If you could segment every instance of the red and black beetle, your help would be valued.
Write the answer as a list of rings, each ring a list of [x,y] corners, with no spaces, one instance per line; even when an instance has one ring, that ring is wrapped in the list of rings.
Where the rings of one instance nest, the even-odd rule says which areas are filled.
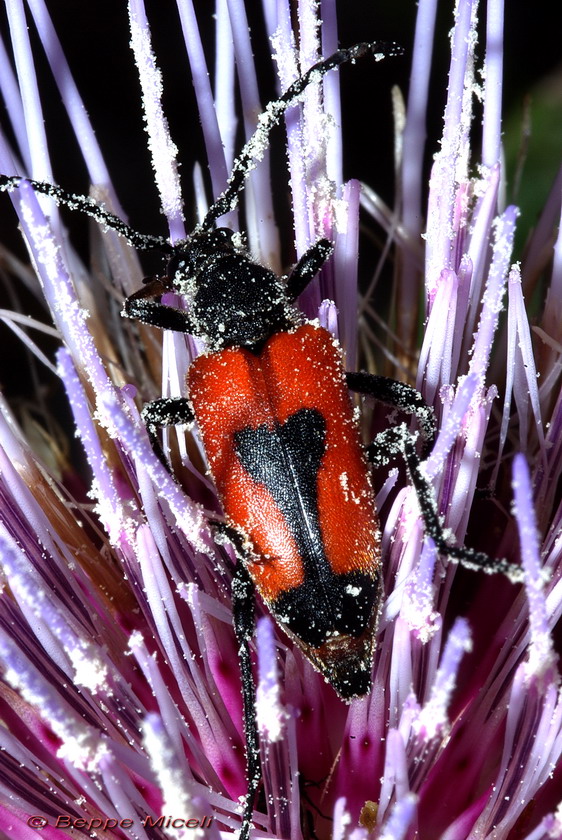
[[[243,565],[273,616],[345,700],[369,692],[372,654],[380,591],[380,543],[370,473],[354,418],[338,344],[326,330],[314,323],[306,322],[292,304],[294,281],[300,289],[304,265],[311,280],[332,249],[328,242],[322,239],[295,268],[286,285],[267,269],[254,263],[234,244],[239,238],[224,228],[197,235],[197,247],[172,258],[172,288],[186,298],[187,312],[174,311],[173,318],[185,318],[186,331],[204,338],[209,351],[192,362],[187,375],[188,401],[163,399],[146,406],[143,416],[153,432],[158,425],[196,420],[228,525],[240,535],[245,546]],[[170,307],[145,309],[146,300],[132,296],[124,305],[127,315],[164,326]]]
[[[160,237],[143,236],[87,198],[71,196],[52,184],[28,181],[34,189],[91,216],[126,237],[136,248],[161,250],[170,256],[166,276],[147,280],[143,288],[125,300],[124,315],[158,327],[192,334],[205,340],[207,351],[192,363],[187,376],[185,398],[155,400],[142,411],[153,445],[159,451],[157,427],[197,421],[227,522],[213,524],[234,543],[238,556],[233,585],[233,614],[241,661],[248,768],[248,791],[240,837],[249,836],[254,799],[260,780],[259,746],[254,716],[255,695],[249,646],[254,630],[254,587],[279,624],[345,701],[369,693],[373,652],[381,595],[381,548],[369,462],[379,465],[402,453],[418,495],[426,529],[440,551],[473,566],[490,565],[487,556],[448,543],[442,531],[431,492],[420,471],[414,441],[403,424],[386,430],[364,451],[348,390],[371,395],[416,416],[426,451],[434,437],[434,418],[418,392],[408,386],[368,373],[345,373],[339,343],[316,322],[307,322],[293,303],[331,255],[332,243],[321,239],[307,251],[285,279],[252,260],[239,235],[226,228],[212,229],[217,219],[235,206],[260,144],[288,107],[298,102],[307,86],[338,65],[365,55],[398,50],[377,44],[359,44],[318,63],[294,83],[281,98],[270,105],[258,129],[235,162],[229,184],[188,239],[173,246]],[[159,299],[169,290],[184,296],[186,310],[163,305]],[[25,178],[0,176],[0,189],[16,189]]]

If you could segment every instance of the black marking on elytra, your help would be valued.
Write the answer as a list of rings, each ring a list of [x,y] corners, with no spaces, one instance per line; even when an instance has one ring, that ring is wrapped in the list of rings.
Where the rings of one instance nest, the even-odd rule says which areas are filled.
[[[327,561],[324,551],[318,513],[317,484],[318,473],[325,450],[326,422],[319,411],[307,408],[299,410],[288,418],[283,424],[276,422],[273,428],[263,425],[256,428],[247,427],[234,434],[235,451],[243,467],[255,481],[262,484],[267,488],[285,519],[297,544],[305,566],[306,573],[321,579],[325,577]]]
[[[334,573],[326,557],[319,519],[317,487],[318,474],[325,451],[326,424],[321,412],[308,408],[297,411],[283,423],[276,423],[272,429],[264,424],[254,429],[247,427],[234,434],[234,447],[241,464],[253,479],[267,488],[284,517],[299,550],[305,573],[304,583],[280,595],[270,607],[281,622],[304,642],[317,649],[331,636],[337,633],[359,637],[368,626],[377,597],[378,585],[372,578],[358,571],[340,575]]]

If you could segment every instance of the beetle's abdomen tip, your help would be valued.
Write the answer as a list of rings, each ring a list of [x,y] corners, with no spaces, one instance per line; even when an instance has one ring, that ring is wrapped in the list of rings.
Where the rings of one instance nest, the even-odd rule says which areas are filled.
[[[374,644],[372,627],[361,637],[337,636],[327,642],[314,652],[315,663],[323,675],[342,700],[349,702],[354,699],[369,694],[371,687],[371,682]]]

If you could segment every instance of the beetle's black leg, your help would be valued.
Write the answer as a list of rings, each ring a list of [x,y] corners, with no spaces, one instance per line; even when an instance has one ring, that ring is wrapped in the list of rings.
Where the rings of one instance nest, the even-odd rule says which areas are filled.
[[[249,558],[249,551],[240,532],[223,520],[215,519],[210,519],[208,523],[212,529],[217,543],[221,545],[225,542],[230,543],[234,550],[237,559],[241,562],[246,562]]]
[[[348,388],[353,391],[370,396],[417,418],[423,440],[422,457],[427,457],[434,441],[436,433],[436,423],[434,411],[425,401],[420,393],[414,388],[408,385],[386,377],[371,374],[364,372],[347,372],[346,377]]]
[[[127,299],[124,306],[123,313],[126,316],[140,321],[145,324],[168,330],[186,333],[194,333],[194,327],[187,312],[174,307],[168,306],[152,301],[144,299],[133,301]]]
[[[145,278],[142,288],[124,300],[123,315],[160,328],[189,333],[193,331],[191,322],[186,311],[173,307],[164,305],[159,302],[160,297],[171,288],[168,276]],[[146,427],[153,450],[165,468],[169,468],[157,434],[158,428],[167,426],[189,424],[193,422],[194,416],[188,398],[159,398],[144,406],[141,415]]]
[[[334,248],[333,244],[327,239],[321,239],[306,251],[292,270],[287,279],[286,293],[288,298],[291,302],[295,301],[316,275],[333,252]]]
[[[255,631],[255,588],[244,563],[238,560],[232,584],[234,629],[237,641],[242,684],[244,728],[246,746],[247,780],[248,785],[239,840],[248,840],[250,832],[255,798],[261,779],[261,765],[259,749],[259,740],[255,716],[256,691],[252,671],[250,643]]]
[[[139,320],[143,323],[163,329],[186,333],[192,333],[196,330],[187,312],[175,307],[164,305],[154,300],[149,299],[151,295],[144,288],[125,300],[122,313],[126,317]]]
[[[251,664],[250,642],[255,632],[255,587],[245,564],[249,557],[249,551],[240,532],[224,521],[213,519],[209,523],[219,544],[226,540],[231,543],[237,558],[232,585],[233,621],[236,638],[239,646],[238,650],[243,696],[243,711],[248,785],[239,840],[248,840],[252,822],[252,817],[255,798],[262,775],[259,747],[259,740],[256,723],[255,712],[256,693]]]
[[[146,426],[151,445],[162,464],[169,470],[157,433],[158,428],[169,426],[190,424],[195,420],[188,398],[176,397],[178,398],[161,398],[146,404],[141,413],[142,419]]]
[[[408,429],[406,424],[402,423],[380,432],[366,448],[366,454],[369,461],[376,468],[384,466],[398,457],[405,459],[406,438],[415,441],[416,437]]]
[[[522,582],[522,570],[520,566],[510,563],[504,558],[496,559],[476,550],[452,544],[442,526],[433,489],[424,474],[420,459],[415,448],[416,436],[411,434],[405,424],[399,425],[381,432],[367,448],[367,456],[374,466],[383,466],[400,454],[405,462],[410,480],[415,490],[426,534],[433,540],[437,551],[471,570],[505,574],[512,582]]]

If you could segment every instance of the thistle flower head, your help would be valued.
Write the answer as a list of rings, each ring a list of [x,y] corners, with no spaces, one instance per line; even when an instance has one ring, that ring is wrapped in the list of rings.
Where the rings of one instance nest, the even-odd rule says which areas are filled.
[[[302,310],[340,338],[348,369],[384,356],[388,375],[412,377],[439,419],[439,435],[423,467],[449,538],[521,566],[523,584],[457,568],[426,537],[415,491],[395,465],[375,477],[384,567],[384,599],[369,695],[345,705],[259,606],[254,651],[263,778],[253,822],[260,836],[452,840],[562,837],[559,791],[562,742],[562,702],[553,632],[562,611],[560,325],[558,308],[560,175],[520,264],[513,260],[518,208],[505,203],[501,144],[502,8],[500,0],[488,4],[485,42],[477,45],[476,0],[456,0],[442,140],[433,160],[424,206],[424,142],[434,18],[433,3],[420,0],[406,110],[397,95],[397,202],[389,209],[371,187],[342,179],[338,76],[330,72],[284,115],[296,257],[322,236],[334,243],[334,257],[300,299]],[[0,553],[3,569],[0,608],[0,836],[57,837],[70,827],[111,837],[227,837],[239,830],[246,777],[240,681],[231,610],[233,547],[213,535],[208,524],[222,515],[197,430],[165,429],[162,446],[177,475],[173,478],[154,452],[139,413],[143,402],[162,396],[183,396],[188,365],[205,349],[200,339],[156,330],[120,317],[123,300],[141,287],[143,274],[134,249],[110,227],[93,229],[91,266],[74,250],[57,205],[24,182],[11,194],[30,259],[23,263],[3,248],[1,261],[12,304],[0,316],[27,348],[33,373],[38,365],[62,383],[87,469],[63,445],[38,390],[39,424],[18,422],[6,400],[0,402]],[[216,3],[216,88],[211,89],[203,44],[191,3],[178,3],[178,18],[193,79],[209,169],[210,188],[197,165],[183,203],[177,153],[162,103],[165,87],[142,1],[130,0],[131,46],[139,74],[150,154],[171,243],[185,239],[193,206],[199,224],[227,185],[237,148],[236,98],[241,101],[241,131],[248,141],[263,110],[243,3]],[[11,126],[0,138],[0,172],[69,185],[51,171],[41,96],[24,10],[19,1],[6,3],[12,44],[0,52],[0,84]],[[264,5],[279,92],[338,46],[334,3],[300,3],[297,38],[288,4]],[[92,184],[92,196],[110,212],[125,217],[44,2],[29,0],[27,10],[46,54]],[[285,269],[270,181],[270,148],[261,138],[257,164],[220,224],[244,233],[251,253],[280,276]],[[387,237],[382,257],[394,254],[390,323],[383,354],[371,352],[376,315],[356,291],[360,202],[367,222]],[[361,410],[366,438],[397,418],[366,400]],[[46,307],[43,318],[32,318],[17,306],[22,284]],[[532,328],[525,309],[541,272],[549,279]],[[415,347],[421,296],[424,324],[421,348]],[[481,128],[473,116],[476,95],[484,102]],[[57,349],[44,351],[34,332],[45,333]],[[181,307],[183,302],[170,292],[162,302]]]

